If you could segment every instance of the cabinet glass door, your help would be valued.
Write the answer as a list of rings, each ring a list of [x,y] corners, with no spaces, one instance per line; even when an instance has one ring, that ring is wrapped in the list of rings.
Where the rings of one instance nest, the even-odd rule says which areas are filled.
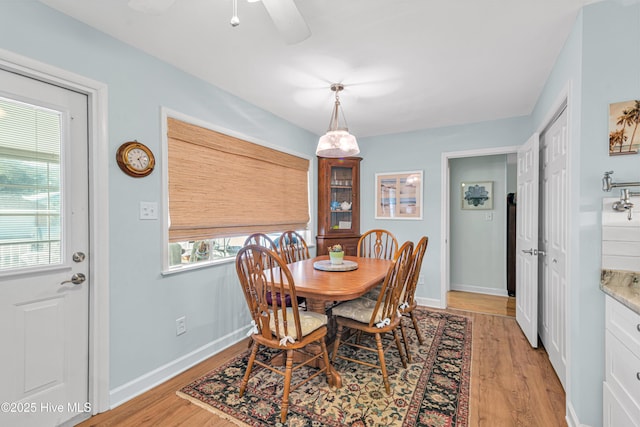
[[[330,227],[334,230],[350,230],[352,226],[353,182],[353,171],[351,167],[331,167],[331,175],[330,208],[331,212],[330,217]]]

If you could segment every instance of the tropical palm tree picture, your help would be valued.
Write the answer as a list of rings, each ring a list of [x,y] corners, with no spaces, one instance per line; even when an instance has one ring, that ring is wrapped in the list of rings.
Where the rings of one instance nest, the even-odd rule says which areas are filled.
[[[636,154],[640,145],[640,132],[638,128],[640,124],[640,100],[628,101],[610,104],[609,111],[609,155]]]

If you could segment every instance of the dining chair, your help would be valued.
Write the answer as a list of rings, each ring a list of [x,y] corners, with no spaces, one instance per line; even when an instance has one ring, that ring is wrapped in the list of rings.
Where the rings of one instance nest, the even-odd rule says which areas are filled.
[[[247,237],[243,245],[243,246],[247,246],[253,244],[265,247],[277,253],[279,252],[278,247],[274,241],[265,233],[258,232],[252,234]]]
[[[415,246],[412,255],[404,286],[401,293],[399,301],[399,310],[402,315],[411,319],[413,328],[415,331],[420,345],[424,345],[424,340],[419,328],[417,320],[413,313],[414,309],[418,306],[415,297],[415,293],[421,270],[423,258],[428,245],[428,237],[423,236]],[[411,363],[411,354],[409,350],[409,345],[405,335],[403,337],[407,358]]]
[[[277,244],[265,233],[258,232],[250,235],[246,239],[243,246],[247,246],[253,244],[261,246],[271,250],[278,254],[279,254],[279,249]],[[291,295],[285,295],[285,306],[291,306]],[[304,304],[305,300],[303,297],[298,297],[298,305]],[[276,295],[277,303],[281,305],[281,296],[279,293]],[[272,296],[269,292],[267,295],[268,302],[270,305]]]
[[[327,330],[327,315],[308,311],[300,312],[297,306],[284,307],[273,300],[269,303],[267,299],[267,293],[289,294],[294,301],[296,297],[295,285],[290,271],[284,260],[273,251],[258,245],[249,245],[240,249],[236,257],[236,269],[252,319],[250,332],[253,343],[245,374],[240,386],[239,395],[243,396],[255,364],[265,368],[284,377],[283,395],[280,415],[282,424],[286,423],[290,392],[317,376],[325,372],[329,386],[333,385],[332,370],[325,341]],[[293,370],[313,363],[322,367],[294,385],[291,384]],[[319,343],[321,351],[316,354],[310,354],[302,349],[312,343]],[[272,364],[273,359],[281,355],[285,356],[284,370]],[[260,350],[276,349],[275,355],[266,350],[261,355],[266,357],[256,357]],[[307,356],[294,360],[294,352],[298,352]]]
[[[295,231],[290,230],[282,233],[282,234],[278,239],[278,247],[279,245],[281,255],[287,263],[291,263],[311,258],[310,256],[307,244],[303,237]]]
[[[395,236],[389,231],[382,229],[373,229],[364,233],[359,239],[357,247],[357,256],[362,257],[384,259],[393,260],[398,248],[398,242]]]
[[[357,256],[362,257],[375,258],[393,260],[397,252],[399,245],[395,236],[389,231],[382,229],[373,229],[364,233],[360,238],[357,247]],[[370,291],[365,295],[371,299],[377,299],[380,293],[380,286],[377,286]]]
[[[380,295],[376,301],[363,297],[341,303],[332,309],[337,325],[337,331],[332,354],[332,362],[339,358],[371,367],[379,368],[382,373],[384,385],[387,395],[391,392],[384,355],[394,343],[392,340],[385,348],[381,338],[388,332],[393,332],[395,345],[399,353],[403,366],[407,367],[406,355],[403,350],[398,333],[398,329],[402,329],[401,315],[398,311],[400,292],[405,280],[409,265],[413,248],[413,242],[406,242],[401,247],[396,258],[388,270],[382,285]],[[367,351],[376,352],[378,357],[378,365],[366,361],[339,354],[340,344]],[[375,347],[365,345],[365,340],[360,340],[360,334],[366,334],[373,335],[375,339]],[[351,329],[353,333],[345,341],[341,341],[345,328]]]

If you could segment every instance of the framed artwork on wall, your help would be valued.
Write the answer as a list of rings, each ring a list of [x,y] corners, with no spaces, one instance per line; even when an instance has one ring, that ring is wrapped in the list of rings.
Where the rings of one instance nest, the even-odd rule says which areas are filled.
[[[609,104],[609,156],[632,154],[637,154],[640,146],[640,100],[633,100]]]
[[[465,210],[489,210],[493,209],[493,181],[482,181],[480,182],[461,182],[461,208]]]
[[[423,170],[413,171],[389,173],[375,173],[375,219],[398,219],[421,220],[423,215],[422,190],[423,192]]]

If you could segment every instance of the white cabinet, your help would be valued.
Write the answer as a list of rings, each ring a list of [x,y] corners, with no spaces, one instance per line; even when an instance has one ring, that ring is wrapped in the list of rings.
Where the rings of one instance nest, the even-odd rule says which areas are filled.
[[[603,423],[605,427],[640,427],[640,314],[636,313],[611,297],[607,295],[606,302],[605,368],[605,381],[603,387],[604,418]]]

